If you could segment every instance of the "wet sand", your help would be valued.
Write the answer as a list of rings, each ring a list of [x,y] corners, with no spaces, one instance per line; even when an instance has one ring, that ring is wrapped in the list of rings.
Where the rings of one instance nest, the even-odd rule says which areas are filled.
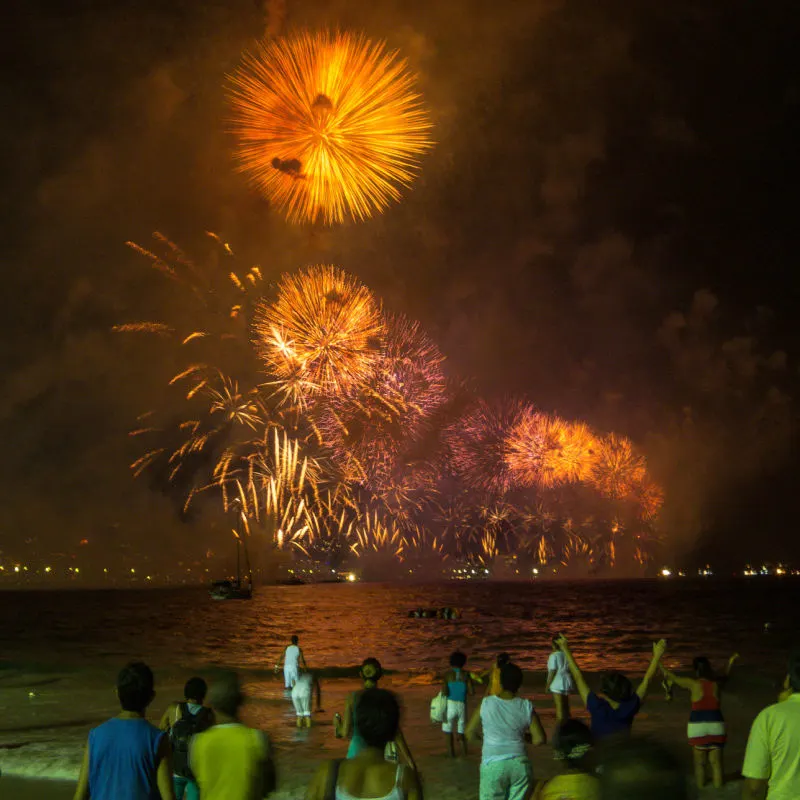
[[[108,685],[98,689],[95,676],[88,684],[86,675],[68,674],[37,686],[35,698],[28,697],[36,676],[19,675],[0,681],[0,706],[5,709],[0,725],[0,799],[5,800],[56,800],[71,797],[74,785],[68,780],[77,777],[82,745],[90,728],[114,714],[113,691]],[[323,701],[326,711],[315,716],[315,726],[309,731],[297,731],[290,702],[284,697],[281,685],[272,675],[246,676],[246,686],[251,699],[244,712],[245,721],[270,732],[278,758],[280,790],[273,796],[276,800],[296,800],[303,797],[304,789],[319,762],[343,756],[347,745],[333,736],[331,718],[334,711],[343,709],[345,695],[358,685],[349,678],[323,681]],[[479,748],[475,747],[467,759],[449,760],[444,754],[444,739],[439,729],[428,722],[428,704],[437,687],[431,674],[387,676],[385,686],[398,692],[404,701],[404,731],[423,775],[427,796],[439,800],[477,800]],[[726,772],[731,782],[721,791],[707,789],[702,797],[737,797],[742,790],[737,776],[751,722],[760,709],[774,700],[774,692],[768,680],[743,667],[723,700],[730,741],[726,750]],[[684,692],[668,704],[657,684],[635,722],[634,733],[655,735],[678,750],[685,758],[687,776],[691,774],[691,755],[685,736],[690,701]],[[531,674],[522,693],[532,699],[550,736],[556,721],[551,698],[544,693],[544,675]],[[159,675],[159,695],[148,716],[156,721],[165,705],[179,694],[181,675]],[[556,769],[549,746],[531,750],[536,778],[550,777]],[[572,697],[575,716],[586,718],[585,712],[576,708]],[[599,677],[590,675],[590,684],[598,685]]]

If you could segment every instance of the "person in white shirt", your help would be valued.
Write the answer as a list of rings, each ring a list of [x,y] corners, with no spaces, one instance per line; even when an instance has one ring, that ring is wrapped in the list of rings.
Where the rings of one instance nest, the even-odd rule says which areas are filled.
[[[551,692],[553,696],[557,720],[559,724],[570,717],[569,694],[575,692],[575,686],[569,668],[566,656],[559,648],[557,642],[559,637],[553,637],[552,642],[553,651],[549,656],[547,665],[548,673],[546,691]]]
[[[481,726],[483,731],[483,743],[480,773],[480,800],[526,800],[533,785],[532,767],[526,751],[526,739],[529,734],[533,743],[538,746],[546,742],[546,734],[530,700],[516,697],[523,681],[523,671],[514,664],[508,663],[501,668],[500,678],[502,690],[498,695],[484,697],[478,709],[474,712],[466,729],[467,741],[474,741]]]
[[[300,667],[307,668],[304,656],[299,644],[298,636],[294,635],[291,638],[291,643],[285,650],[282,661],[285,684],[285,689],[289,691],[293,688],[299,676],[299,671]],[[280,669],[281,665],[279,662],[276,666],[276,670]]]
[[[779,698],[779,702],[762,710],[753,723],[748,740],[742,770],[744,781],[742,796],[743,800],[795,800],[800,797],[800,647],[791,654],[784,689]]]

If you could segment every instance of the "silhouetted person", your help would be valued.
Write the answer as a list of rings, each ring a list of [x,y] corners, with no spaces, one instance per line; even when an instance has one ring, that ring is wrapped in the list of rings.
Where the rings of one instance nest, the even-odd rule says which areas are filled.
[[[690,799],[689,786],[681,762],[671,750],[652,739],[631,737],[614,740],[606,743],[599,754],[600,770],[600,800],[686,800]]]

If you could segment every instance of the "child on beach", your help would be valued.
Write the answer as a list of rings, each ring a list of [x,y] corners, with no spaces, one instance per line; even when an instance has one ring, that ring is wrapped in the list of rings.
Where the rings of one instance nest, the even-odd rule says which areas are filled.
[[[73,800],[130,800],[153,799],[174,800],[172,758],[168,735],[144,719],[145,711],[155,697],[153,673],[145,663],[132,661],[118,674],[116,690],[121,709],[120,714],[104,723],[90,732]]]
[[[548,671],[546,691],[552,693],[556,712],[557,722],[561,722],[570,717],[569,702],[569,694],[576,690],[570,672],[566,657],[559,648],[557,642],[557,637],[553,637],[552,642],[553,650],[548,658],[547,667]]]
[[[540,782],[530,800],[600,800],[599,782],[593,772],[590,762],[593,740],[589,729],[582,721],[569,719],[560,724],[555,733],[553,745],[554,755],[562,767],[561,773],[547,781]]]
[[[545,732],[530,700],[516,697],[523,682],[523,672],[516,664],[505,664],[501,670],[501,691],[499,695],[484,697],[478,709],[474,711],[466,730],[466,736],[469,741],[474,741],[481,727],[483,731],[482,759],[480,769],[480,800],[527,800],[533,781],[532,767],[526,751],[526,739],[529,735],[534,745],[544,744],[547,740]]]
[[[327,762],[318,769],[305,795],[306,800],[402,800],[422,800],[422,793],[416,768],[387,762],[384,757],[386,745],[397,740],[400,731],[399,727],[400,709],[397,700],[391,692],[376,688],[367,688],[361,692],[355,708],[355,725],[363,742],[359,752],[343,761]]]
[[[704,788],[706,780],[707,767],[710,763],[713,784],[714,788],[722,788],[724,780],[723,763],[723,749],[727,740],[725,724],[721,709],[720,698],[721,690],[728,679],[733,665],[739,656],[735,653],[729,660],[724,676],[716,677],[708,659],[704,657],[696,657],[693,662],[694,677],[680,677],[662,665],[662,672],[667,683],[689,691],[692,705],[688,727],[689,743],[693,749],[695,779],[698,789]]]
[[[474,688],[470,675],[464,671],[467,659],[463,652],[457,651],[450,656],[450,670],[444,675],[442,693],[448,700],[441,730],[448,736],[448,753],[450,757],[455,757],[454,736],[454,726],[461,745],[463,754],[467,755],[467,743],[464,735],[467,715],[467,694],[474,694]]]
[[[557,640],[559,648],[565,656],[578,691],[591,717],[591,730],[595,741],[618,734],[629,734],[635,717],[644,701],[651,681],[655,675],[662,657],[666,649],[666,640],[661,640],[653,644],[653,655],[644,677],[634,693],[630,679],[618,672],[610,672],[603,678],[602,689],[604,697],[599,696],[590,690],[571,652],[566,638],[562,635]]]
[[[313,695],[316,694],[317,711],[321,711],[321,690],[319,682],[315,675],[308,668],[301,668],[297,679],[291,693],[291,698],[297,715],[297,727],[311,727],[312,722],[311,715],[311,710]]]

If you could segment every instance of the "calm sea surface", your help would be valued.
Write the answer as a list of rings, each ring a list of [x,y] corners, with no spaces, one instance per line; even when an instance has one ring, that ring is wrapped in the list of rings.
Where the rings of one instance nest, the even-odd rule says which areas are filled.
[[[100,667],[139,657],[158,667],[225,665],[247,670],[271,669],[290,635],[297,632],[310,663],[332,675],[369,655],[378,657],[389,671],[406,672],[438,670],[454,648],[464,649],[474,665],[486,663],[499,651],[508,650],[523,667],[542,669],[550,648],[549,636],[561,631],[569,637],[583,666],[592,669],[614,666],[633,670],[644,667],[653,638],[667,637],[671,655],[685,661],[699,652],[721,660],[737,649],[752,663],[782,663],[790,646],[800,638],[800,579],[754,579],[741,580],[588,582],[519,584],[482,582],[425,585],[353,584],[260,588],[251,602],[213,602],[203,589],[0,592],[0,660],[20,666]],[[406,612],[418,606],[458,606],[464,615],[460,621],[412,620]]]

